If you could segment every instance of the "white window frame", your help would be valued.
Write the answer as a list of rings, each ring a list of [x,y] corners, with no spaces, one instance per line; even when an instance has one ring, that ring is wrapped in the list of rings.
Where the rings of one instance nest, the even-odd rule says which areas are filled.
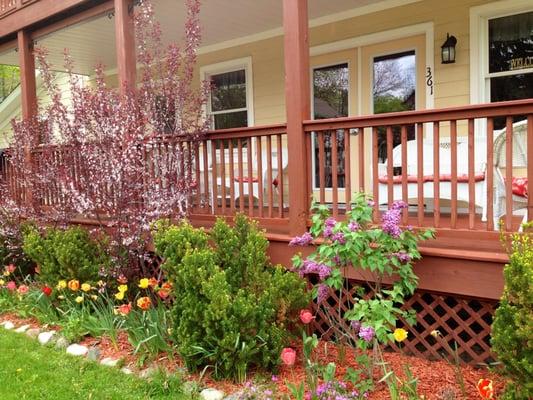
[[[470,96],[471,104],[476,104],[490,102],[490,78],[513,75],[520,73],[533,73],[533,68],[529,68],[516,71],[507,71],[495,73],[489,73],[488,66],[489,62],[488,45],[488,28],[489,20],[502,17],[533,11],[533,6],[531,0],[504,0],[470,8]]]
[[[352,67],[352,63],[347,59],[342,59],[337,61],[324,64],[317,65],[311,67],[310,81],[311,93],[311,116],[314,121],[314,72],[316,69],[320,69],[329,67],[333,67],[346,64],[348,69],[348,116],[350,116],[351,98],[350,100],[351,95],[350,91],[352,82],[351,75]],[[320,186],[317,183],[315,172],[316,164],[316,160],[314,154],[314,150],[316,143],[316,136],[314,133],[312,136],[312,149],[313,153],[312,158],[312,170],[313,180],[312,178],[313,186],[313,190],[319,190]],[[338,187],[337,189],[339,193],[344,193],[346,187]],[[332,192],[333,188],[329,187],[325,187],[325,192]]]
[[[249,127],[254,126],[253,88],[252,56],[238,59],[230,60],[223,62],[202,66],[200,68],[200,81],[208,80],[210,76],[220,74],[242,70],[244,69],[245,73],[246,91],[246,106],[247,107],[213,112],[211,109],[211,94],[209,97],[205,111],[207,116],[211,121],[213,115],[243,111],[247,111],[247,126]]]

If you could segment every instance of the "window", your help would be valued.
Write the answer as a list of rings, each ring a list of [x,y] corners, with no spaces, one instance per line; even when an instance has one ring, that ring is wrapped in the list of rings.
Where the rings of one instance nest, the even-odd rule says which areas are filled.
[[[491,102],[505,101],[529,98],[533,98],[533,11],[518,14],[488,19],[488,65],[486,79]],[[504,119],[497,119],[495,123],[495,128],[500,129],[504,127],[505,123]]]
[[[349,71],[347,63],[313,69],[313,119],[321,119],[343,117],[348,116],[349,76]],[[341,130],[329,135],[324,135],[325,183],[324,187],[328,188],[332,188],[332,162],[337,163],[337,182],[339,188],[345,188],[344,153],[344,132]],[[314,139],[314,153],[315,187],[319,187],[320,180],[319,165],[318,161],[319,157],[319,147],[318,142]],[[337,160],[332,160],[332,154],[331,137],[334,133],[337,137]]]
[[[375,57],[373,61],[373,79],[372,86],[373,106],[374,114],[415,110],[416,106],[416,58],[415,51],[404,52]],[[378,128],[378,155],[381,162],[385,161],[387,152],[386,133],[385,127],[384,128]],[[393,148],[401,143],[401,131],[400,127],[393,127]],[[415,139],[415,130],[414,126],[407,126],[408,141]]]
[[[213,129],[225,129],[252,126],[253,122],[251,72],[251,57],[212,65],[201,68],[203,79],[207,79],[211,82],[212,86],[207,108],[207,112]]]

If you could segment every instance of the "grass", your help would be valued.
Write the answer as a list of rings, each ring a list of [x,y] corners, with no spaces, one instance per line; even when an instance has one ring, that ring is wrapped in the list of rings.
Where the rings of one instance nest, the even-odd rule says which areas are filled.
[[[29,338],[23,334],[20,334],[0,329],[0,399],[5,400],[39,399],[68,400],[92,399],[97,400],[118,399],[122,400],[137,399],[172,399],[183,400],[191,397],[179,393],[181,384],[176,377],[166,378],[159,374],[150,382],[133,376],[125,375],[117,369],[102,366],[97,363],[67,355],[61,351],[41,346],[37,341]]]

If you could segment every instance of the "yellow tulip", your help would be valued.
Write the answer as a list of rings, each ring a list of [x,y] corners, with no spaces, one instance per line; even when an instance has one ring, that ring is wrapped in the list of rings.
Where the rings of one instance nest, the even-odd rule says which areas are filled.
[[[120,291],[115,294],[115,298],[118,300],[123,300],[124,298],[124,292]]]
[[[57,289],[60,290],[65,289],[67,286],[67,282],[64,280],[60,280],[57,285]]]
[[[122,293],[124,293],[128,290],[128,286],[126,285],[119,285],[118,287],[118,291]]]
[[[5,275],[7,278],[10,274],[10,272],[6,270],[3,272],[4,277]]]
[[[2,279],[0,279],[0,286],[3,286],[5,283],[6,282]]]
[[[150,280],[146,278],[144,278],[139,281],[139,285],[138,286],[142,289],[146,289],[148,288],[150,284]]]
[[[91,295],[91,299],[93,300],[97,300],[98,298],[98,296],[96,295]]]
[[[405,340],[407,338],[408,334],[408,333],[405,329],[399,328],[398,328],[394,330],[393,334],[394,338],[397,342],[401,342]]]
[[[76,303],[82,303],[84,300],[85,299],[81,296],[79,296],[75,298]]]
[[[89,292],[91,289],[91,285],[87,283],[83,283],[81,286],[81,290],[85,292]]]

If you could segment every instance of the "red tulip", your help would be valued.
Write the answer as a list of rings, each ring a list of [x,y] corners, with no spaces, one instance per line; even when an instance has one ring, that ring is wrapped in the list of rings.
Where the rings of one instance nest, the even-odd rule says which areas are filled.
[[[284,348],[281,353],[280,357],[282,361],[285,365],[290,366],[294,365],[294,364],[296,360],[296,352],[294,349],[290,348]]]
[[[302,309],[300,312],[300,319],[304,324],[308,324],[315,318],[310,311],[306,309]]]
[[[477,388],[479,393],[483,399],[492,399],[494,393],[493,388],[493,384],[492,380],[488,379],[481,379],[478,381]]]
[[[49,287],[48,286],[44,286],[42,289],[43,294],[47,296],[48,298],[52,293],[52,289]]]
[[[10,291],[15,291],[17,287],[16,283],[13,281],[9,281],[6,286],[6,288]]]

